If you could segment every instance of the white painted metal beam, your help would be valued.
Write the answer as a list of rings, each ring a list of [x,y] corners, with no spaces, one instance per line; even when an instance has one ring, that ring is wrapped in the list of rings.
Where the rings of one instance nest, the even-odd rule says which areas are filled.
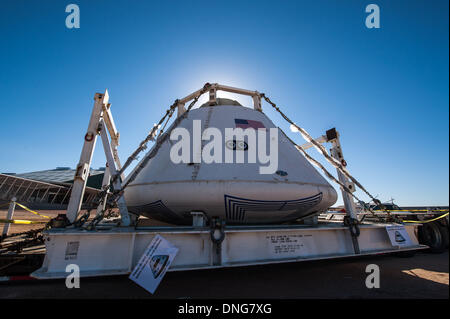
[[[104,94],[100,93],[96,93],[93,100],[95,101],[87,131],[84,138],[84,143],[80,158],[79,164],[77,165],[72,191],[67,210],[67,216],[70,222],[74,222],[77,218],[79,212],[81,208],[87,180],[90,172],[90,165],[97,138],[99,122],[103,112],[103,108],[108,104],[109,98],[108,92],[106,89]]]
[[[213,83],[209,89],[210,95],[209,102],[214,103],[216,99],[216,92],[219,90],[226,91],[226,92],[238,94],[250,96],[253,98],[254,105],[254,109],[260,111],[262,110],[261,105],[261,94],[257,91],[253,91],[234,87],[222,85],[217,83]],[[198,97],[202,94],[202,88],[196,91],[179,100],[178,107],[178,116],[182,115],[185,112],[184,105],[188,102]]]
[[[108,137],[103,119],[100,119],[100,134],[102,141],[102,143],[107,160],[109,173],[113,176],[117,175],[118,170],[117,170],[113,154],[110,143]],[[130,226],[130,217],[126,205],[126,204],[124,199],[122,195],[117,201],[119,209],[121,216],[122,226]],[[120,191],[122,182],[120,178],[119,178],[114,181],[113,186],[115,191]]]
[[[327,142],[327,137],[323,135],[318,138],[314,139],[317,142],[322,144],[326,142]],[[306,150],[314,146],[313,144],[309,142],[310,143],[306,143],[300,146],[303,150]]]
[[[218,253],[210,238],[210,229],[203,227],[154,227],[145,229],[125,228],[114,228],[102,231],[87,231],[79,229],[51,230],[45,233],[47,253],[42,267],[31,275],[40,279],[64,278],[68,275],[65,271],[67,264],[76,263],[80,268],[80,273],[82,277],[128,274],[135,266],[148,245],[156,235],[160,235],[177,247],[179,251],[169,270],[174,271],[267,264],[338,258],[355,256],[348,228],[340,225],[327,224],[313,227],[301,226],[248,226],[226,227],[225,236]],[[386,224],[361,225],[360,245],[361,255],[368,255],[421,249],[428,248],[419,244],[415,234],[416,225],[404,225],[411,239],[411,245],[403,247],[393,246],[386,231]],[[216,253],[220,254],[220,264],[214,263]],[[70,245],[76,246],[76,250],[67,250]]]

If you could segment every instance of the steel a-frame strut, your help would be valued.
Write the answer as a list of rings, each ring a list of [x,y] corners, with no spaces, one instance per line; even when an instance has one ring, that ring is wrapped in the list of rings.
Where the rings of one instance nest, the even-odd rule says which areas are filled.
[[[76,169],[72,191],[69,202],[67,212],[67,217],[72,224],[77,218],[81,209],[86,185],[89,175],[92,158],[97,138],[100,134],[102,141],[103,147],[107,162],[104,176],[102,184],[103,189],[109,187],[111,176],[116,175],[121,166],[117,151],[119,143],[119,136],[111,113],[108,92],[106,89],[104,93],[96,93],[94,97],[94,105],[87,131],[84,137],[84,142],[79,162]],[[121,226],[130,226],[130,217],[124,199],[122,195],[117,201],[121,217]],[[107,193],[106,191],[104,197],[97,210],[97,216],[105,209]],[[113,184],[114,190],[121,191],[121,181],[123,177],[115,179]]]
[[[352,240],[354,248],[356,254],[360,253],[359,243],[358,241],[359,231],[357,223],[357,214],[355,204],[352,198],[348,192],[341,187],[341,191],[347,218],[350,224],[348,225],[352,236]],[[347,164],[344,158],[340,142],[339,134],[334,127],[326,132],[326,135],[323,135],[316,139],[315,141],[322,144],[328,142],[332,145],[330,152],[331,156],[338,161],[345,167]],[[354,183],[347,178],[340,170],[337,170],[338,178],[341,183],[347,187],[352,193],[356,191]],[[300,146],[304,150],[313,147],[313,143],[307,143]]]

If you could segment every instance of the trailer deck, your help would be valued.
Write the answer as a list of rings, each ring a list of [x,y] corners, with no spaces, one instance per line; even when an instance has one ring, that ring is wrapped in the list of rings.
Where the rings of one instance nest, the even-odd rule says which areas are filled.
[[[388,235],[385,224],[365,224],[360,226],[360,234],[358,238],[360,253],[355,252],[349,228],[339,223],[320,223],[316,225],[236,226],[228,226],[223,231],[224,236],[221,242],[213,239],[210,227],[111,227],[107,229],[91,231],[76,229],[53,229],[45,232],[46,256],[42,267],[31,274],[34,278],[43,279],[66,278],[66,266],[70,264],[79,265],[81,277],[121,275],[130,273],[149,244],[156,235],[160,235],[179,248],[179,252],[168,271],[175,271],[268,264],[337,258],[401,252],[428,248],[419,244],[415,232],[417,226],[413,225],[404,226],[411,240],[411,245],[405,247],[393,246]]]

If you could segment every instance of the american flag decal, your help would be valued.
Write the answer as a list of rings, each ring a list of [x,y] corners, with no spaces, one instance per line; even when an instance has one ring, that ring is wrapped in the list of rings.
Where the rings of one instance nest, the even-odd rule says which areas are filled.
[[[236,128],[240,128],[245,129],[249,128],[260,129],[265,129],[265,127],[262,122],[250,120],[242,119],[235,119],[235,124]]]

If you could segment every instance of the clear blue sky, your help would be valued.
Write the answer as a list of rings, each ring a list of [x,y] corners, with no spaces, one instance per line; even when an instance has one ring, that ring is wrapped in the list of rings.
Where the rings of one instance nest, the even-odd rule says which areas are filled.
[[[123,162],[175,98],[185,96],[209,81],[266,92],[295,121],[316,137],[335,126],[341,133],[343,148],[350,170],[367,188],[382,200],[394,198],[399,205],[449,205],[449,7],[447,0],[421,1],[204,1],[36,1],[2,0],[0,4],[0,100],[1,114],[0,137],[0,171],[18,173],[67,166],[76,167],[93,103],[94,93],[109,89],[114,117],[121,134],[120,154]],[[371,3],[379,4],[381,12],[381,29],[365,28],[365,6]],[[81,29],[65,28],[65,6],[71,3],[79,4],[81,14]],[[289,128],[265,103],[264,110],[280,127],[289,133]],[[104,159],[98,146],[92,167],[104,166]],[[299,135],[288,134],[299,143],[304,143]],[[320,158],[315,149],[310,154]]]

